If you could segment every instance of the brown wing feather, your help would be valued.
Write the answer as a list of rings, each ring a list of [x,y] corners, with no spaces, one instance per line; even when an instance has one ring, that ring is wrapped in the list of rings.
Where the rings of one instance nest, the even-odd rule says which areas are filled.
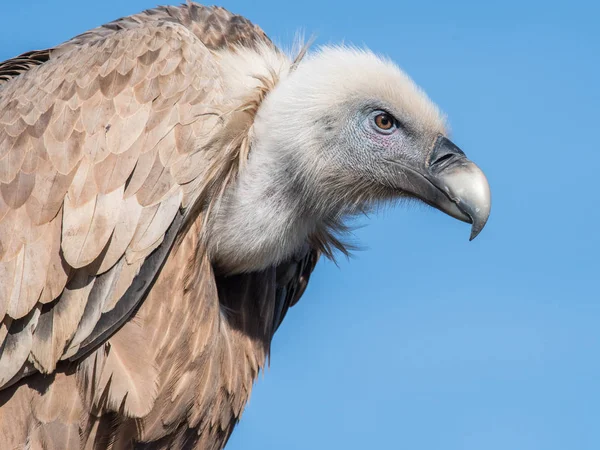
[[[49,378],[36,374],[0,392],[0,406],[5,400],[8,407],[0,407],[0,430],[10,419],[31,428],[53,424],[41,432],[25,431],[30,438],[53,439],[53,445],[64,442],[64,436],[52,433],[63,430],[71,436],[73,413],[79,412],[80,448],[106,448],[106,442],[112,442],[115,448],[130,448],[131,442],[146,443],[157,449],[176,448],[184,440],[192,448],[223,448],[251,393],[253,382],[266,362],[279,311],[295,303],[302,294],[318,256],[316,252],[308,249],[280,267],[254,273],[223,277],[216,276],[205,254],[198,251],[202,216],[190,225],[189,231],[168,258],[152,289],[131,320],[98,349],[84,357],[76,367],[60,362],[56,374]],[[13,405],[21,405],[25,400],[34,407],[35,414],[32,420],[30,408],[14,412]],[[50,408],[56,401],[55,390],[64,396],[60,410],[54,413]],[[27,387],[27,383],[35,386],[44,396],[34,396]],[[1,416],[4,409],[15,415],[10,418]],[[76,376],[64,376],[76,370]]]
[[[40,65],[47,61],[50,57],[50,50],[43,50],[39,51],[34,51],[28,52],[6,61],[0,63],[0,87],[8,81],[33,67]]]
[[[0,312],[15,320],[26,316],[40,303],[47,304],[39,322],[31,331],[34,337],[19,343],[19,357],[6,362],[11,353],[0,355],[0,379],[8,382],[28,359],[41,371],[51,374],[62,356],[77,351],[69,344],[77,332],[76,345],[86,339],[84,331],[91,332],[89,317],[84,316],[89,295],[99,296],[100,288],[93,288],[95,277],[109,270],[128,254],[118,269],[135,276],[145,258],[159,245],[182,203],[183,190],[176,180],[178,155],[186,152],[175,138],[175,127],[190,127],[179,122],[178,108],[198,111],[192,122],[208,135],[219,127],[214,118],[202,114],[221,104],[218,74],[210,52],[188,29],[176,23],[147,21],[100,37],[89,35],[58,56],[28,70],[2,86],[0,93],[0,235]],[[77,282],[82,272],[88,277],[87,290],[78,289],[76,295],[67,287]],[[114,292],[104,290],[105,299],[92,313],[95,318],[104,308]],[[193,151],[202,152],[202,142],[192,130]],[[145,163],[145,155],[153,155],[150,165]],[[198,86],[206,95],[198,96]],[[23,352],[31,352],[23,361]],[[128,270],[132,263],[138,269]]]
[[[189,1],[185,4],[180,6],[162,6],[144,11],[140,13],[122,18],[86,32],[72,39],[53,50],[53,55],[58,55],[78,46],[91,39],[101,38],[110,35],[115,31],[139,27],[140,23],[160,21],[173,21],[182,24],[192,31],[210,50],[241,45],[251,47],[259,43],[273,44],[261,28],[255,25],[242,16],[236,15],[221,7],[213,6],[205,6]],[[157,56],[153,53],[146,55],[147,61],[151,61]],[[190,55],[185,49],[182,56],[189,59]],[[156,45],[151,50],[156,50],[160,46]]]
[[[174,251],[169,251],[173,237],[164,232],[179,229],[181,204],[190,207],[211,181],[203,180],[210,158],[201,152],[221,123],[206,111],[221,103],[218,77],[208,49],[270,41],[257,26],[218,7],[207,8],[190,3],[181,7],[160,7],[92,30],[48,52],[0,64],[0,206],[0,312],[8,311],[0,325],[0,382],[12,385],[0,391],[0,431],[6,446],[27,444],[32,448],[131,448],[134,443],[148,444],[142,448],[222,448],[239,418],[259,370],[265,365],[273,334],[286,312],[302,294],[318,255],[309,249],[281,267],[230,277],[216,277],[200,242],[202,215],[188,222]],[[27,255],[43,243],[49,253],[48,262],[31,269]],[[36,283],[15,290],[15,280],[43,279],[42,288]],[[52,375],[32,373],[32,365]],[[144,290],[155,282],[142,304]]]

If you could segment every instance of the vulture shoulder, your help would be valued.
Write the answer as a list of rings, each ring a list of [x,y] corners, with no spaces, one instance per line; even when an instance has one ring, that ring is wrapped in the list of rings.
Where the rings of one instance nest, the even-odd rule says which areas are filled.
[[[264,363],[272,336],[288,308],[301,296],[318,256],[310,247],[279,267],[256,273],[228,277],[216,276],[201,243],[204,208],[223,173],[219,151],[229,132],[221,114],[229,108],[215,51],[228,46],[271,43],[257,26],[224,10],[190,5],[154,9],[92,30],[54,49],[28,53],[0,65],[0,390],[0,434],[18,441],[20,437],[61,446],[63,434],[76,430],[71,439],[107,435],[116,443],[121,435],[142,442],[158,442],[171,432],[185,440],[191,428],[196,439],[228,436],[244,405],[257,372]],[[92,417],[82,425],[79,419],[88,413]],[[118,427],[112,414],[123,418]]]
[[[102,317],[116,310],[121,317],[127,312],[120,303],[153,279],[182,223],[181,209],[193,199],[209,160],[201,150],[219,124],[214,108],[223,103],[219,74],[211,53],[188,28],[172,22],[151,22],[89,40],[7,82],[0,91],[0,243],[0,314],[3,318],[3,332],[12,345],[5,345],[0,356],[0,385],[9,382],[27,362],[43,373],[53,372],[59,359],[72,355],[96,333]]]

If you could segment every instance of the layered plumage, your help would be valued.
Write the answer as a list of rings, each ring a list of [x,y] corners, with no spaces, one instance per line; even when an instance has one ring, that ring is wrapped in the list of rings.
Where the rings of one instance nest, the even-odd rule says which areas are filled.
[[[222,447],[248,397],[253,382],[268,353],[271,337],[286,310],[301,294],[317,256],[310,250],[280,267],[249,275],[216,278],[201,245],[202,225],[210,200],[235,174],[239,149],[253,113],[240,107],[260,100],[261,92],[247,92],[246,98],[226,98],[216,52],[223,49],[264,46],[276,50],[258,27],[223,10],[190,4],[180,8],[159,8],[89,32],[52,50],[23,55],[0,65],[1,222],[0,305],[2,319],[0,361],[0,434],[4,445],[26,448],[127,447],[129,442],[154,442],[155,448],[184,448],[183,441],[205,448]],[[142,303],[146,289],[163,269]]]
[[[160,7],[89,31],[53,49],[28,53],[0,64],[0,382],[0,435],[7,448],[75,449],[80,448],[223,448],[247,401],[254,380],[265,363],[273,335],[288,310],[302,295],[320,254],[345,248],[334,235],[343,228],[343,218],[382,200],[413,194],[464,220],[477,218],[392,183],[389,168],[381,168],[360,153],[331,153],[334,149],[355,147],[363,121],[347,115],[352,101],[385,97],[411,131],[410,146],[426,149],[445,132],[443,117],[421,91],[395,66],[366,52],[329,48],[304,61],[288,59],[255,25],[224,10],[189,3],[180,7]],[[349,69],[367,65],[361,78],[345,77]],[[378,87],[365,81],[379,77]]]

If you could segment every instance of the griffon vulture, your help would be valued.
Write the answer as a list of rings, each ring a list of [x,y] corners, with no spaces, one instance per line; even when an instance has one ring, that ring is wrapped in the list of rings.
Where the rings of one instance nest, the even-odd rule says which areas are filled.
[[[346,218],[381,202],[406,197],[419,199],[472,226],[471,239],[481,231],[490,213],[490,192],[485,176],[446,136],[444,117],[427,97],[397,66],[366,51],[343,47],[328,47],[290,60],[256,25],[223,9],[190,3],[179,7],[159,7],[96,28],[51,49],[27,53],[0,64],[0,445],[1,449],[222,449],[242,412],[254,382],[268,355],[271,340],[289,308],[300,299],[319,256],[346,249],[338,238]]]

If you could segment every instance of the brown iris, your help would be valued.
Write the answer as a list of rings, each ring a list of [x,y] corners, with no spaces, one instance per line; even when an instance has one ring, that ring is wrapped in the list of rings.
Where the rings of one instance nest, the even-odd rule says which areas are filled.
[[[380,114],[379,114],[374,118],[376,126],[381,129],[385,131],[389,131],[394,125],[394,119],[390,114],[386,113],[382,113]]]

